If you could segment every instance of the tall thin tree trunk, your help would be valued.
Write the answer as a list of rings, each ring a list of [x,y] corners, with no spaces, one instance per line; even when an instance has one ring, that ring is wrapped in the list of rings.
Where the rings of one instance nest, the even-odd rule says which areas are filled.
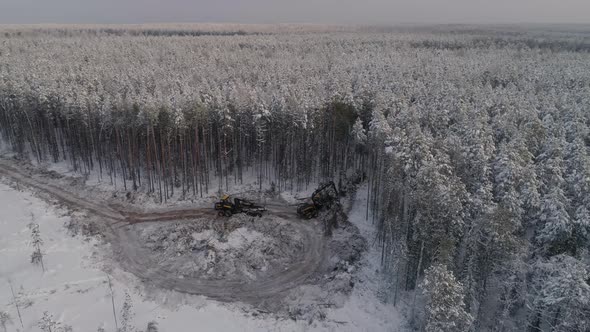
[[[11,290],[12,295],[14,304],[17,311],[17,312],[21,326],[24,330],[24,325],[22,320],[22,316],[20,311],[20,307],[17,299],[15,294],[13,286],[10,280],[8,280],[9,286]]]
[[[410,322],[414,323],[415,317],[416,301],[418,289],[418,281],[422,263],[424,247],[425,244],[423,239],[421,245],[420,253],[419,257],[417,270],[414,289],[412,306],[410,318]]]

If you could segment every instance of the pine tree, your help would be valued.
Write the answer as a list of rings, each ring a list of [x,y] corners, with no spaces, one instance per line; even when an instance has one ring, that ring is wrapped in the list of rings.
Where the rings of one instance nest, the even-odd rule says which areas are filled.
[[[464,184],[453,174],[450,162],[446,155],[439,155],[436,160],[429,162],[422,167],[416,176],[417,180],[416,197],[417,211],[416,226],[422,236],[432,245],[436,245],[441,239],[446,238],[456,241],[461,237],[464,230],[464,205],[467,195]]]
[[[574,332],[590,330],[590,270],[588,265],[571,256],[563,255],[557,255],[546,261],[542,261],[536,264],[535,277],[533,284],[536,294],[533,301],[534,309],[531,315],[534,321],[531,325],[543,328],[550,328],[554,331]]]
[[[446,332],[467,331],[472,323],[473,317],[465,311],[463,287],[460,282],[457,282],[451,271],[447,269],[446,265],[439,264],[435,264],[426,270],[422,287],[426,296],[426,308],[425,331],[430,332]]]
[[[352,128],[352,130],[351,134],[356,144],[362,146],[366,143],[367,139],[367,137],[366,130],[364,129],[362,121],[360,117],[358,118],[357,118]]]
[[[499,206],[481,217],[476,223],[471,235],[477,244],[476,249],[478,276],[481,282],[482,292],[485,292],[487,284],[488,278],[504,264],[511,263],[513,255],[517,254],[520,244],[517,235],[517,227],[516,216],[510,211]]]
[[[584,206],[580,206],[576,211],[573,220],[572,219],[573,224],[572,226],[573,230],[571,239],[570,243],[573,255],[576,256],[580,250],[584,248],[588,248],[588,243],[590,243],[590,211]]]
[[[498,154],[494,162],[494,198],[497,203],[514,215],[518,227],[522,227],[522,220],[525,213],[524,207],[529,206],[534,209],[538,203],[538,195],[535,181],[536,177],[530,166],[526,159],[533,159],[521,140],[516,140],[509,143],[502,143],[499,148]],[[532,209],[526,212],[533,213]]]
[[[563,191],[560,187],[556,186],[551,189],[549,193],[547,193],[543,199],[542,208],[540,219],[542,225],[536,239],[544,245],[546,250],[552,254],[558,254],[570,250],[568,240],[571,238],[573,230],[573,224],[568,213],[569,203]]]

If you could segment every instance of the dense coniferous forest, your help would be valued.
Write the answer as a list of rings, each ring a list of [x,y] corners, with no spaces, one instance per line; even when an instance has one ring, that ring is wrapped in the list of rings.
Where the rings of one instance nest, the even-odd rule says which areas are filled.
[[[576,27],[450,27],[401,29],[372,28],[315,30],[232,30],[198,31],[188,27],[125,33],[124,28],[102,29],[77,28],[6,30],[0,37],[0,135],[15,152],[40,161],[66,161],[82,173],[93,171],[124,189],[150,192],[163,202],[173,197],[200,197],[222,191],[254,174],[261,188],[274,184],[279,191],[299,191],[331,178],[341,185],[358,175],[365,183],[369,200],[366,213],[378,226],[387,301],[407,308],[414,328],[430,331],[590,331],[590,28]]]

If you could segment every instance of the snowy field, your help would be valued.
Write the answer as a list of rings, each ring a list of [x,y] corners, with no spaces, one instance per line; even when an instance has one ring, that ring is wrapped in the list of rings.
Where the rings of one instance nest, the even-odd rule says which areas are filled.
[[[3,230],[0,235],[0,310],[9,313],[12,323],[7,325],[8,331],[41,331],[37,324],[47,311],[65,332],[70,325],[74,331],[93,331],[102,327],[106,331],[115,331],[115,321],[107,273],[101,270],[102,263],[101,244],[95,240],[69,236],[64,226],[69,220],[68,211],[51,206],[27,192],[20,192],[4,184],[0,184],[0,226]],[[160,331],[171,331],[178,332],[199,330],[210,331],[398,331],[401,323],[399,315],[394,308],[380,303],[375,294],[376,288],[378,262],[369,259],[357,273],[359,279],[351,296],[340,309],[328,309],[325,321],[298,321],[251,312],[246,306],[238,304],[223,304],[196,296],[191,296],[168,292],[159,299],[148,299],[141,294],[131,278],[119,278],[111,276],[117,324],[119,328],[127,326],[127,331],[146,331],[149,322],[156,322]],[[39,265],[30,264],[30,256],[33,251],[31,244],[31,232],[27,226],[32,220],[39,224],[43,245],[45,273]],[[362,199],[355,203],[351,217],[366,237],[371,235],[373,229],[363,221]],[[22,319],[22,327],[14,302],[10,285],[14,288]],[[365,257],[379,257],[370,252]],[[120,271],[113,271],[111,275],[121,275]]]

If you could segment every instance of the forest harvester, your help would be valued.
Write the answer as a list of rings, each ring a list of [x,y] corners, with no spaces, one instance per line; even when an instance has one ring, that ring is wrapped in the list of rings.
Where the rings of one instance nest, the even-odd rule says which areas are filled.
[[[339,200],[339,194],[333,181],[331,181],[326,184],[322,185],[317,189],[313,193],[311,197],[311,202],[302,203],[298,205],[297,213],[300,217],[305,219],[309,219],[313,218],[317,216],[319,211],[324,207],[330,208],[334,202]]]
[[[266,208],[255,203],[251,201],[239,198],[234,198],[233,203],[230,195],[224,195],[219,202],[215,203],[215,210],[217,210],[219,216],[224,216],[229,217],[235,214],[240,213],[244,213],[250,216],[262,217],[263,212],[265,212]]]

